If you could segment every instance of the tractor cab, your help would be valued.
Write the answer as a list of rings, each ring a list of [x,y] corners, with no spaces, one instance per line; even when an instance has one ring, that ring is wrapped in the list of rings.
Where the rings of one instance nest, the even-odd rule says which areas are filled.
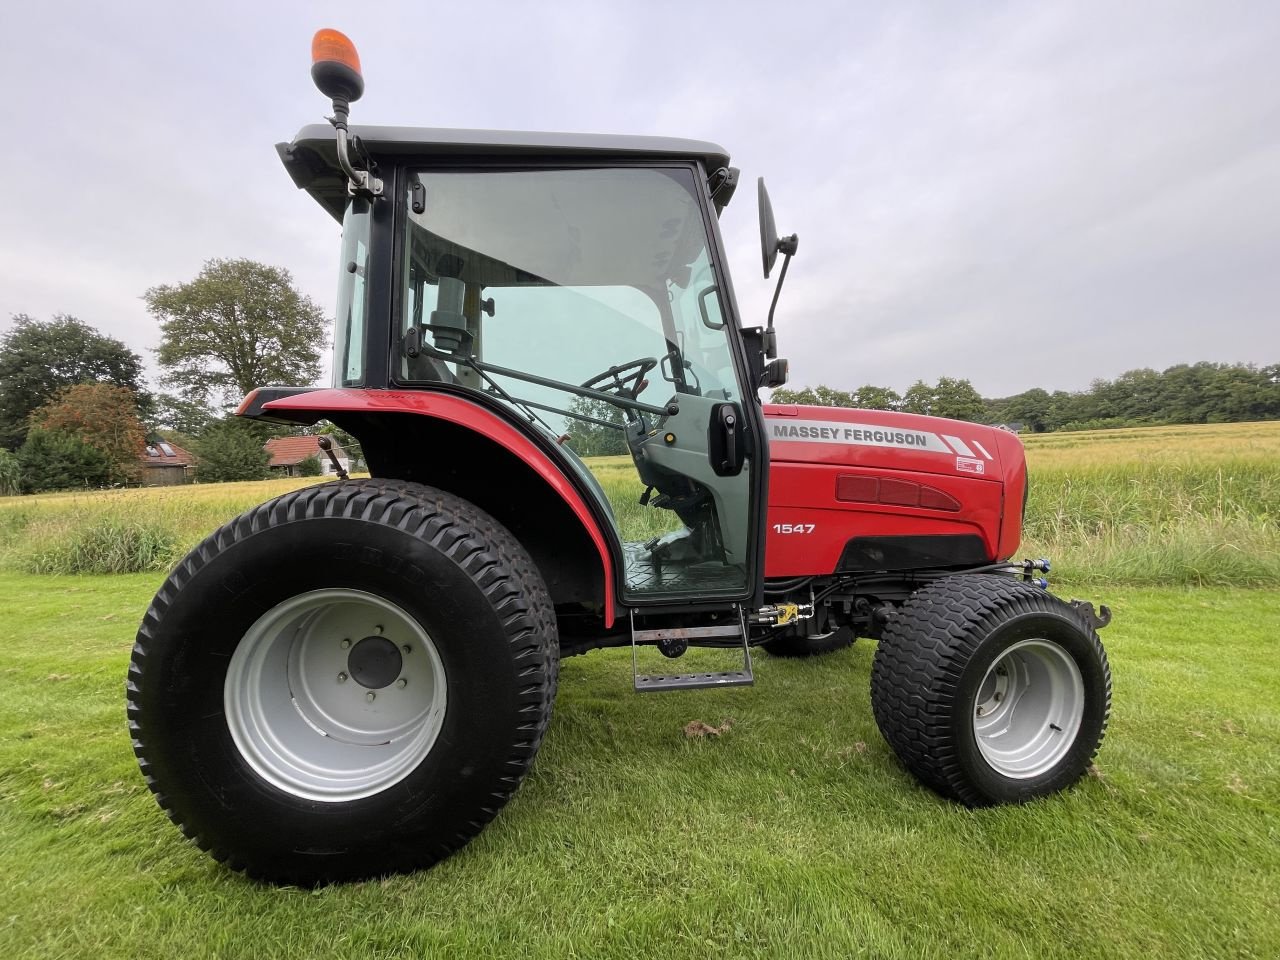
[[[757,390],[764,365],[759,345],[752,356],[742,338],[716,222],[738,179],[723,150],[713,144],[664,138],[501,133],[407,128],[354,128],[350,148],[380,180],[380,192],[350,187],[332,128],[313,124],[279,150],[293,178],[343,224],[333,363],[334,389],[418,391],[464,398],[499,415],[551,454],[604,519],[620,560],[619,594],[624,601],[743,602],[758,593],[767,460]],[[613,458],[588,469],[583,458]]]

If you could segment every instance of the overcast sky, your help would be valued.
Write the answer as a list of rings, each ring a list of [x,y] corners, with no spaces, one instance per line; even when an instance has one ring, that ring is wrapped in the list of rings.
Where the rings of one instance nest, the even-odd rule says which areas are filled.
[[[158,333],[139,296],[150,286],[192,279],[207,258],[243,256],[286,267],[303,291],[331,310],[336,281],[338,227],[285,175],[272,146],[328,111],[309,79],[309,37],[321,25],[343,29],[359,47],[367,85],[354,122],[673,135],[724,144],[743,173],[742,188],[721,219],[745,321],[762,324],[773,287],[760,276],[753,180],[766,176],[781,232],[798,232],[801,245],[777,314],[783,354],[791,359],[792,384],[909,386],[916,378],[967,377],[987,397],[1038,387],[1076,389],[1131,368],[1198,361],[1280,361],[1280,3],[1123,1],[1090,3],[736,2],[338,3],[44,3],[6,4],[0,43],[7,189],[0,238],[0,329],[12,314],[72,313],[150,358]]]

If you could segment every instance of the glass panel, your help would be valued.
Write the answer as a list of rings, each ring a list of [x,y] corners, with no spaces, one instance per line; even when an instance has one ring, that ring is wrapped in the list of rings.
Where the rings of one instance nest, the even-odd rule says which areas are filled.
[[[629,593],[708,596],[745,589],[751,463],[731,476],[720,476],[711,463],[721,408],[743,397],[733,367],[698,194],[690,169],[602,169],[421,173],[407,198],[424,208],[408,217],[403,275],[403,379],[456,383],[494,396],[561,443],[582,479],[611,513],[625,548]]]
[[[353,198],[344,216],[334,343],[333,385],[337,387],[361,385],[364,377],[364,352],[368,258],[368,241],[371,217],[369,201]]]

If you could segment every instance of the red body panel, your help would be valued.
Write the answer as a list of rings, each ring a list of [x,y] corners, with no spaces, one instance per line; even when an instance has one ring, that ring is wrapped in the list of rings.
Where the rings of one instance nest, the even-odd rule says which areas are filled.
[[[1001,430],[965,422],[900,413],[839,408],[768,404],[764,409],[769,438],[771,462],[765,577],[773,578],[832,574],[848,541],[854,536],[979,535],[991,560],[1008,558],[1016,550],[1021,531],[1021,505],[1026,482],[1025,458],[1018,437]]]
[[[991,560],[1006,559],[1016,550],[1021,533],[1021,508],[1026,486],[1026,464],[1021,442],[1011,433],[966,422],[883,411],[767,404],[764,408],[771,458],[767,517],[765,577],[826,576],[835,571],[848,541],[855,536],[977,535]],[[265,403],[264,412],[309,412],[319,417],[329,412],[409,413],[438,418],[470,429],[494,440],[526,463],[557,493],[583,525],[598,552],[603,571],[605,627],[615,621],[613,567],[607,540],[586,504],[558,466],[531,441],[493,413],[460,397],[433,392],[334,388],[301,393]]]
[[[603,570],[604,598],[603,607],[605,626],[610,628],[614,621],[614,591],[612,563],[606,540],[587,505],[559,467],[522,434],[491,412],[462,398],[444,394],[424,391],[394,391],[337,388],[311,391],[269,402],[263,408],[265,412],[312,411],[318,413],[345,411],[371,413],[410,413],[433,417],[466,427],[490,438],[518,457],[544,479],[569,507],[581,523],[598,551]],[[242,409],[250,402],[247,397]]]

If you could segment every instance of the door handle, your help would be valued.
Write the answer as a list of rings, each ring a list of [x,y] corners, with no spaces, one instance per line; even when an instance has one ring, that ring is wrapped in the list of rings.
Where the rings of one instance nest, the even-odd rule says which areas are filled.
[[[726,408],[726,413],[721,417],[725,435],[725,460],[722,467],[727,471],[734,471],[737,465],[736,436],[736,428],[737,420],[731,408]]]

